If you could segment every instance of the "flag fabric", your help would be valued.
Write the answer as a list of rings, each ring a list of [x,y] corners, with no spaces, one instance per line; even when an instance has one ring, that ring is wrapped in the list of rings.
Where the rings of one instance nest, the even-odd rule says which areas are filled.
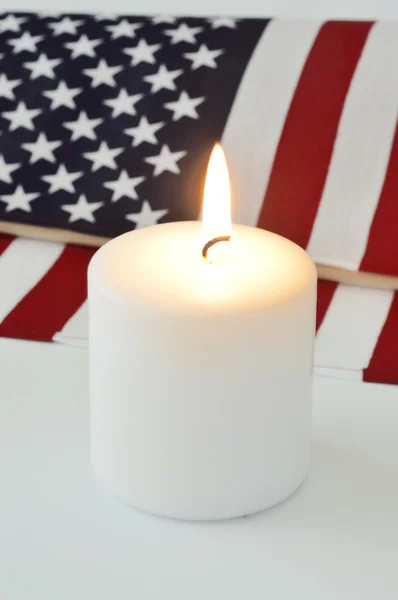
[[[230,165],[232,185],[236,198],[245,198],[245,202],[238,202],[237,221],[257,225],[288,237],[306,249],[315,262],[336,267],[394,275],[398,274],[398,225],[397,178],[398,142],[396,130],[398,107],[398,25],[393,23],[341,22],[291,22],[282,20],[269,23],[258,43],[243,77],[223,134],[223,141]],[[242,162],[242,143],[244,139],[245,155]]]
[[[56,342],[82,348],[87,347],[88,321],[86,274],[87,266],[96,249],[88,247],[4,236],[0,236],[0,280],[2,284],[0,298],[0,336]],[[315,374],[357,381],[368,381],[398,384],[398,291],[345,285],[326,281],[319,281],[315,349]]]
[[[16,223],[26,228],[41,227],[50,238],[54,229],[63,231],[64,239],[104,240],[132,229],[162,222],[197,219],[200,213],[204,176],[211,147],[221,137],[234,97],[251,54],[268,21],[166,17],[107,17],[83,15],[51,16],[7,13],[0,20],[0,119],[2,130],[0,141],[0,180],[0,216],[4,228]],[[68,238],[64,232],[86,236]]]
[[[0,232],[0,336],[56,342],[83,347],[87,344],[86,270],[96,245],[120,233],[160,222],[198,218],[208,156],[214,141],[221,139],[229,162],[233,196],[233,220],[278,232],[306,248],[316,263],[352,271],[398,276],[398,142],[396,124],[398,109],[398,25],[390,23],[265,20],[218,18],[124,17],[3,13],[0,19]],[[398,291],[319,281],[315,370],[320,375],[398,384]],[[13,236],[14,232],[41,238],[36,240]]]
[[[229,162],[233,194],[233,221],[277,231],[307,249],[314,261],[323,265],[398,276],[398,135],[397,131],[398,93],[398,23],[297,21],[256,19],[151,17],[3,13],[0,24],[0,230],[95,245],[127,230],[170,220],[196,219],[200,212],[203,182],[210,149],[215,140],[221,139]]]
[[[315,348],[315,373],[322,375],[357,381],[363,381],[398,384],[398,291],[345,285],[321,280],[318,284],[317,329]]]

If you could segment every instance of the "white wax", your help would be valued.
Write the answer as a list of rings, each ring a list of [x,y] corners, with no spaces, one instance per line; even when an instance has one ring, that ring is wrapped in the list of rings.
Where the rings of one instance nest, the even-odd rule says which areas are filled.
[[[206,519],[225,518],[252,513],[273,505],[293,492],[304,478],[309,462],[313,344],[316,290],[316,271],[305,251],[284,238],[259,229],[233,225],[232,242],[212,249],[214,261],[227,254],[227,262],[208,264],[201,258],[201,223],[187,222],[160,225],[125,234],[103,246],[92,259],[89,269],[91,449],[93,469],[98,479],[122,501],[148,512],[184,519]]]

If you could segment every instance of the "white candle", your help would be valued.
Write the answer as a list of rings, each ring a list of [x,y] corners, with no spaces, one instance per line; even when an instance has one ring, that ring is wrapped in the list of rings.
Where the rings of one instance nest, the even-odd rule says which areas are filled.
[[[93,468],[98,479],[121,500],[137,508],[157,514],[184,519],[215,519],[244,515],[267,508],[291,494],[305,477],[309,461],[313,342],[317,271],[304,251],[286,239],[263,230],[221,222],[219,217],[220,235],[231,235],[231,241],[211,247],[213,264],[203,259],[200,250],[212,227],[205,226],[206,236],[198,222],[171,223],[127,233],[106,244],[96,253],[89,268],[91,451]]]

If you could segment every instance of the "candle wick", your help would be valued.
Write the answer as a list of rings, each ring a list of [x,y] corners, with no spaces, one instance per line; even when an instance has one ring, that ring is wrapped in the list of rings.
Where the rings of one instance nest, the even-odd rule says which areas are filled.
[[[210,240],[203,246],[202,251],[202,256],[205,260],[207,258],[207,254],[209,249],[214,245],[220,242],[229,241],[230,241],[231,237],[230,235],[224,235],[226,236],[221,236],[214,238]]]

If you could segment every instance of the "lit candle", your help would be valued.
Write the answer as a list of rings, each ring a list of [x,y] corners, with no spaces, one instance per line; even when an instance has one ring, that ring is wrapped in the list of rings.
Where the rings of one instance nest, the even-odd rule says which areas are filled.
[[[212,519],[233,517],[259,511],[281,501],[297,488],[305,476],[309,462],[313,342],[317,271],[306,253],[292,242],[266,231],[230,223],[228,172],[220,145],[214,147],[205,188],[203,222],[168,223],[124,234],[99,249],[89,267],[91,454],[95,476],[122,501],[144,511],[182,519]]]

